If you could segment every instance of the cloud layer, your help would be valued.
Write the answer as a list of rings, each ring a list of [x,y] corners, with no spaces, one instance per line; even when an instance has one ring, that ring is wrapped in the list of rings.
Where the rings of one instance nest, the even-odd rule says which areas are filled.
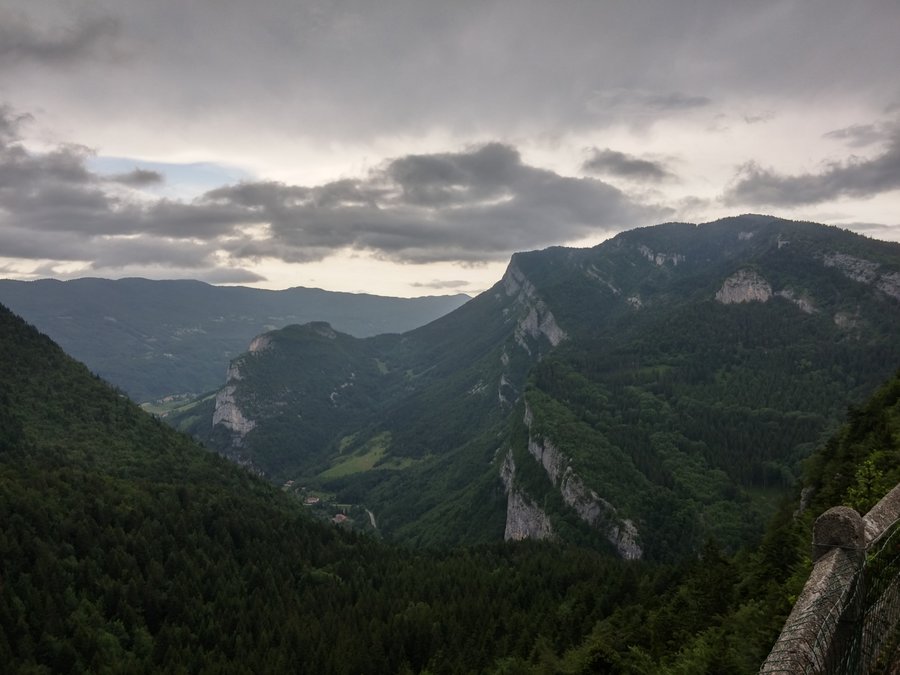
[[[602,150],[594,148],[590,158],[583,163],[582,168],[585,172],[616,176],[627,179],[657,182],[673,179],[674,175],[663,162],[638,157],[607,148]]]
[[[889,140],[885,149],[874,157],[867,159],[851,158],[844,161],[831,163],[820,172],[794,175],[785,175],[752,163],[745,165],[740,172],[737,181],[725,192],[724,201],[729,204],[746,204],[790,207],[820,203],[842,198],[865,198],[889,191],[900,190],[900,124],[889,134]],[[867,126],[832,132],[833,137],[850,139],[852,145],[859,145],[861,137],[869,145],[870,130]]]
[[[362,178],[339,180],[311,187],[272,182],[245,182],[214,189],[189,202],[156,198],[135,190],[162,182],[160,173],[138,168],[126,174],[100,175],[86,168],[90,149],[65,144],[44,152],[30,151],[21,140],[19,128],[27,118],[6,108],[0,111],[0,248],[7,257],[83,261],[97,269],[158,265],[181,269],[236,268],[265,259],[298,262],[321,260],[341,251],[355,251],[402,263],[449,261],[469,263],[504,260],[513,252],[611,232],[636,224],[652,222],[671,213],[663,208],[637,202],[618,189],[597,179],[568,177],[524,163],[518,151],[507,144],[489,143],[453,153],[407,155],[386,162]]]
[[[367,261],[354,288],[367,284],[372,269],[406,270],[405,291],[434,277],[433,288],[460,283],[472,269],[520,250],[600,237],[618,230],[673,218],[705,221],[737,211],[790,210],[788,215],[842,224],[894,222],[899,207],[900,139],[897,129],[900,4],[893,0],[762,0],[752,3],[682,0],[663,3],[567,2],[564,10],[547,0],[339,0],[196,0],[182,4],[139,0],[12,0],[0,8],[0,101],[17,107],[0,107],[0,269],[5,273],[190,275],[210,279],[250,280],[278,272],[289,284],[324,260]],[[408,272],[410,264],[431,265],[419,278]]]

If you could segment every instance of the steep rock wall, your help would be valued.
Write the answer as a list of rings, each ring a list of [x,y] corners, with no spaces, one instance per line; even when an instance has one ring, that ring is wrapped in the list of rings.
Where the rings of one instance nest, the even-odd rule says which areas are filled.
[[[232,432],[232,442],[235,447],[242,445],[244,437],[256,426],[256,422],[249,418],[240,410],[235,399],[236,385],[242,378],[240,370],[239,361],[235,360],[230,364],[227,372],[226,385],[217,393],[212,421],[212,426],[221,425]]]
[[[515,297],[515,302],[523,307],[524,312],[517,325],[515,336],[517,343],[531,354],[531,350],[524,339],[527,335],[536,341],[541,336],[546,338],[552,346],[556,346],[566,339],[567,335],[558,325],[552,312],[543,300],[539,298],[534,287],[515,263],[511,262],[503,278],[504,289],[508,297]]]
[[[552,526],[546,514],[514,486],[515,472],[515,464],[511,448],[507,453],[500,474],[507,492],[507,512],[504,540],[545,539],[553,536]]]
[[[773,295],[771,286],[763,277],[753,270],[741,269],[726,279],[722,286],[716,294],[714,299],[723,304],[732,304],[757,301],[764,302],[768,301]]]
[[[775,293],[775,295],[783,298],[795,304],[803,313],[811,314],[817,311],[811,300],[805,295],[800,295],[789,289],[784,289]]]
[[[639,252],[646,258],[658,266],[662,266],[668,262],[676,266],[681,263],[685,262],[686,258],[683,254],[673,253],[657,252],[642,244],[638,246]]]
[[[831,253],[823,256],[822,261],[826,267],[833,267],[837,269],[849,278],[858,282],[873,285],[884,293],[900,301],[900,272],[880,272],[881,265],[875,262],[841,253]]]
[[[615,548],[620,556],[625,559],[638,559],[642,557],[642,549],[639,543],[639,532],[632,521],[620,518],[615,507],[586,486],[583,480],[574,470],[569,459],[547,439],[537,438],[530,433],[533,417],[530,407],[526,404],[524,422],[529,429],[528,452],[544,469],[552,484],[559,490],[564,502],[574,510],[584,522],[601,532],[604,536]],[[510,470],[514,471],[511,454],[504,466],[510,465]],[[509,514],[506,527],[510,527]]]

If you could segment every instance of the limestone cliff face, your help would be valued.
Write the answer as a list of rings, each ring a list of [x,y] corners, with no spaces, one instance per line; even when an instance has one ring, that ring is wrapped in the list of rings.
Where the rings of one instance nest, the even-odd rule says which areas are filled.
[[[877,275],[878,263],[855,257],[847,254],[839,253],[831,253],[823,256],[823,264],[827,267],[834,267],[838,269],[846,276],[856,281],[864,283],[871,283],[876,279]]]
[[[900,272],[881,272],[881,264],[842,253],[831,253],[823,256],[822,261],[825,266],[836,268],[849,278],[861,283],[872,285],[884,293],[900,301]]]
[[[883,292],[899,300],[900,300],[900,273],[892,273],[882,274],[876,283],[876,287]]]
[[[544,301],[539,298],[535,288],[515,263],[511,262],[502,280],[507,297],[515,297],[515,303],[521,306],[524,310],[523,315],[518,322],[515,333],[516,342],[531,354],[531,350],[525,339],[526,335],[536,341],[542,336],[547,339],[552,346],[556,346],[566,339],[567,335],[558,325],[553,314]]]
[[[230,363],[227,373],[226,384],[217,394],[212,422],[212,426],[221,425],[232,432],[232,444],[236,447],[240,447],[245,436],[256,426],[256,422],[244,415],[238,406],[235,397],[238,382],[243,378],[240,371],[239,358]]]
[[[620,518],[615,507],[586,486],[581,478],[572,468],[570,460],[547,439],[538,439],[529,432],[528,451],[544,469],[553,485],[559,490],[564,502],[575,510],[583,521],[600,531],[615,548],[620,556],[625,559],[638,559],[642,557],[642,549],[639,543],[638,530],[632,521]],[[526,404],[525,423],[531,430],[532,416],[530,408]],[[508,463],[512,462],[511,453],[508,457]],[[508,512],[507,524],[509,530],[510,524]]]
[[[775,293],[776,296],[783,297],[796,305],[803,312],[809,314],[815,313],[817,311],[811,299],[805,295],[796,293],[788,288]]]
[[[742,269],[727,278],[715,296],[716,301],[725,304],[732,304],[757,301],[762,302],[768,301],[773,295],[771,285],[760,275],[751,269]]]
[[[504,540],[541,539],[546,539],[553,536],[552,526],[546,514],[514,486],[515,470],[515,464],[511,448],[507,453],[500,474],[508,495],[506,524],[504,536]]]
[[[263,334],[254,338],[249,345],[248,350],[251,353],[256,353],[261,352],[267,349],[271,346],[272,340],[269,334]]]
[[[676,253],[657,252],[644,245],[639,245],[638,248],[641,254],[656,265],[661,266],[670,263],[675,266],[686,261],[686,257],[682,254]]]

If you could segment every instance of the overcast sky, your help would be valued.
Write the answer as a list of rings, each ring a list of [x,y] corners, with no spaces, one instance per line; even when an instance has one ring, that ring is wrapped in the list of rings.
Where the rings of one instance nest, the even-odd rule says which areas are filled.
[[[559,244],[592,245],[624,229],[672,220],[700,222],[752,211],[837,225],[883,239],[900,240],[900,4],[895,0],[762,0],[740,4],[709,0],[475,0],[333,0],[196,0],[176,3],[141,0],[0,0],[0,278],[111,277],[187,278],[279,288],[298,285],[406,296],[484,290],[500,277],[511,253]]]

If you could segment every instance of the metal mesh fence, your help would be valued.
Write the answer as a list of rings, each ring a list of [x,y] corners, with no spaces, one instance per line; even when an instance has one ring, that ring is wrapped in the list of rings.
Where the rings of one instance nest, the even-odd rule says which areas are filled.
[[[812,588],[812,599],[803,611],[792,612],[778,640],[760,672],[767,673],[850,675],[883,672],[889,667],[900,636],[900,522],[893,525],[880,539],[872,543],[860,561],[858,551],[834,549],[823,562],[831,567],[821,588]]]

